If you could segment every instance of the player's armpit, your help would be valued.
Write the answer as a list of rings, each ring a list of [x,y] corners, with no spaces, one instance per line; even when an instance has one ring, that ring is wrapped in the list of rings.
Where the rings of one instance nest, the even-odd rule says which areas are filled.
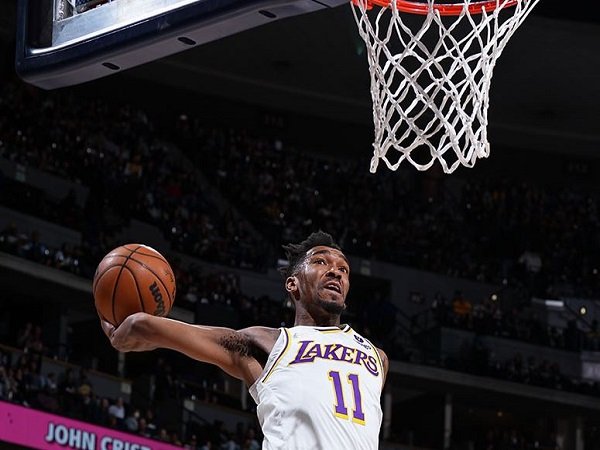
[[[252,385],[262,372],[262,366],[253,355],[252,340],[244,333],[227,328],[193,325],[170,319],[157,317],[142,313],[137,313],[130,316],[117,328],[110,329],[103,323],[103,328],[115,348],[120,351],[143,351],[158,348],[168,348],[182,353],[196,360],[216,365],[232,376]]]
[[[255,326],[240,330],[237,332],[249,341],[252,355],[259,362],[263,368],[266,364],[270,353],[281,332],[280,329],[260,326]]]

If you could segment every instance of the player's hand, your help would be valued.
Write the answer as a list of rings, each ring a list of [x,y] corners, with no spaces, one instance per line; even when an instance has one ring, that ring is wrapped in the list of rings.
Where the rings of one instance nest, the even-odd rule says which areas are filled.
[[[101,317],[100,320],[102,329],[107,336],[112,346],[117,350],[121,352],[140,351],[146,351],[153,350],[157,348],[147,337],[149,324],[148,323],[153,316],[145,313],[136,313],[129,316],[117,327],[115,327]]]

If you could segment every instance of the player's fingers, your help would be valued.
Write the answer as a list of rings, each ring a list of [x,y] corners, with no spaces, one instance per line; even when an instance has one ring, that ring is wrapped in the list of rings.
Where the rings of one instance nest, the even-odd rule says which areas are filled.
[[[101,317],[100,316],[100,321],[102,329],[109,339],[113,336],[115,329],[115,327]]]

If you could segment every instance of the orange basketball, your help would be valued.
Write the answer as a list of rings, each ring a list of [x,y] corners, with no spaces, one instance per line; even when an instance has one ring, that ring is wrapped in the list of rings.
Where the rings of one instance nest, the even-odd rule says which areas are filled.
[[[140,244],[127,244],[114,249],[103,258],[96,271],[93,282],[93,293],[96,308],[101,317],[117,327],[127,316],[137,312],[144,312],[157,316],[166,316],[172,308],[176,292],[176,286],[174,274],[169,264],[162,255],[150,247]]]

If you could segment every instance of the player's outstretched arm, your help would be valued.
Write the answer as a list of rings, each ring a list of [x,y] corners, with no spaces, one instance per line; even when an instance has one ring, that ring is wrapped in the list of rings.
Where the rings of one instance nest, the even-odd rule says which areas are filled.
[[[216,365],[232,376],[245,381],[249,386],[262,374],[263,366],[257,357],[257,353],[268,354],[277,338],[280,330],[261,327],[254,327],[238,331],[227,328],[193,325],[166,318],[158,317],[143,313],[137,313],[128,317],[116,328],[106,321],[101,320],[102,327],[113,347],[122,352],[153,350],[159,348],[171,349],[182,353],[196,360]]]

